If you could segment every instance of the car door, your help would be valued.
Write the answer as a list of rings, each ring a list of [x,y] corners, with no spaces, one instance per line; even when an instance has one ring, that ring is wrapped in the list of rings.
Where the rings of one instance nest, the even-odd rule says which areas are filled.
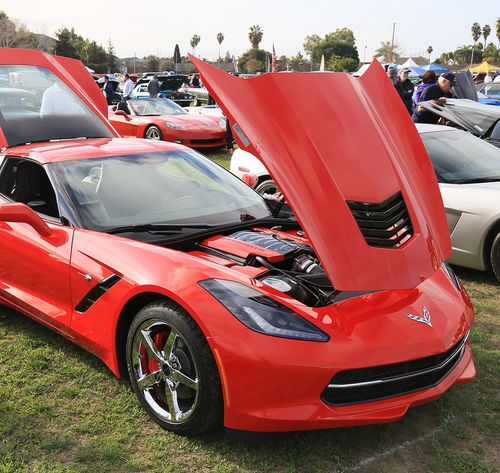
[[[134,121],[134,117],[129,115],[126,116],[117,114],[113,111],[110,111],[110,119],[116,129],[119,133],[121,137],[136,137],[137,127]]]
[[[67,333],[71,317],[71,301],[69,276],[71,248],[74,229],[62,224],[60,218],[54,189],[44,167],[33,161],[24,158],[6,157],[0,167],[0,207],[17,201],[26,204],[40,216],[50,229],[50,235],[44,237],[28,223],[0,221],[0,300],[43,322],[60,332]]]

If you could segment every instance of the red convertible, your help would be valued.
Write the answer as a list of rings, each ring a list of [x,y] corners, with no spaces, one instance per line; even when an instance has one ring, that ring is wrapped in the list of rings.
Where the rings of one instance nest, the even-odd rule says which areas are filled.
[[[295,217],[283,216],[276,201],[266,201],[231,173],[187,147],[158,141],[120,138],[108,120],[105,99],[80,61],[22,49],[0,49],[0,76],[13,77],[40,101],[0,107],[0,301],[44,324],[98,356],[117,377],[127,377],[144,409],[161,427],[189,435],[218,426],[251,431],[284,431],[327,428],[394,421],[403,417],[410,407],[439,398],[453,385],[471,381],[476,375],[468,336],[474,316],[471,301],[453,271],[444,262],[451,250],[445,215],[434,172],[421,141],[401,101],[379,65],[374,64],[360,80],[344,74],[272,74],[242,81],[193,58],[207,86],[228,117],[239,146],[262,159],[293,209]]]
[[[226,145],[226,119],[213,116],[199,116],[188,113],[181,107],[169,99],[156,98],[156,99],[143,98],[139,99],[132,99],[114,106],[109,107],[109,120],[122,137],[134,137],[168,141],[186,145],[192,148],[219,148]]]

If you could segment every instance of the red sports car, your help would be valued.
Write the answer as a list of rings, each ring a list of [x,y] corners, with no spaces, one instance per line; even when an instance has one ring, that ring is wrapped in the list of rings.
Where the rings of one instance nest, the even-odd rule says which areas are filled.
[[[275,202],[267,202],[236,177],[187,147],[157,141],[120,138],[108,121],[105,99],[80,62],[35,51],[0,49],[0,75],[13,78],[40,99],[39,106],[0,106],[0,301],[46,325],[98,356],[117,377],[128,377],[141,404],[159,425],[175,432],[196,433],[222,424],[229,428],[254,431],[284,431],[327,428],[400,420],[410,407],[435,399],[455,384],[472,381],[475,371],[468,335],[474,317],[472,305],[459,280],[443,262],[451,251],[445,216],[436,179],[422,143],[393,87],[377,63],[359,80],[344,74],[270,74],[242,81],[193,58],[213,96],[223,108],[241,147],[262,158],[294,210],[294,218],[284,218]],[[303,91],[290,102],[293,90]]]
[[[226,119],[213,116],[201,116],[190,114],[181,107],[169,99],[155,98],[157,99],[142,98],[140,99],[132,99],[114,106],[109,107],[109,120],[122,137],[134,137],[168,141],[194,148],[219,148],[226,145]]]

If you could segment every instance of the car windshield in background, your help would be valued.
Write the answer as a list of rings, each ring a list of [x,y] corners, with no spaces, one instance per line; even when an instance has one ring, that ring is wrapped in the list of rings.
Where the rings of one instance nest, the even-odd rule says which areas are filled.
[[[59,162],[52,165],[60,181],[75,205],[85,228],[102,231],[118,227],[137,226],[153,224],[162,225],[207,225],[212,226],[239,222],[250,219],[270,217],[270,211],[262,198],[236,177],[208,159],[191,150],[186,150],[159,152]]]
[[[44,68],[32,66],[0,65],[0,75],[3,79],[0,84],[0,126],[9,146],[33,142],[86,137],[113,137],[112,133],[98,117],[89,109],[85,103],[51,72]]]
[[[476,182],[500,179],[500,149],[466,132],[452,130],[427,133],[422,133],[421,136],[433,165],[439,181],[446,183]]]
[[[459,99],[448,99],[446,103],[446,107],[463,121],[473,126],[480,135],[484,135],[500,117],[500,110],[496,110],[497,107],[494,107],[478,103],[471,100]]]
[[[137,99],[129,100],[128,104],[132,109],[136,115],[143,116],[179,115],[184,115],[188,113],[181,107],[172,101],[167,99],[163,99]]]
[[[490,98],[496,99],[500,99],[500,83],[491,83],[486,85],[485,85],[481,88],[481,92],[485,95]]]

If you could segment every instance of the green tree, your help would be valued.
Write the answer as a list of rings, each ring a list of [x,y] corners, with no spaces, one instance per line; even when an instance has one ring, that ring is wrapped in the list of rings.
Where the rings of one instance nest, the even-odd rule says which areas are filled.
[[[310,61],[306,58],[299,52],[296,56],[293,56],[289,58],[288,64],[290,68],[294,71],[308,71],[311,69],[311,65]]]
[[[498,42],[498,47],[500,50],[500,18],[497,18],[496,23],[496,35]]]
[[[251,43],[252,47],[252,49],[259,49],[259,45],[261,42],[263,38],[263,29],[258,25],[257,25],[250,27],[248,35],[248,37]]]
[[[148,56],[144,58],[147,62],[147,67],[148,71],[158,71],[160,67],[160,60],[158,56],[154,55],[148,55]]]
[[[112,73],[112,72],[117,70],[117,63],[115,54],[115,50],[113,45],[111,39],[108,40],[107,57],[107,65],[108,73]]]
[[[0,10],[0,47],[11,47],[15,46],[15,43],[19,40],[19,36],[16,25],[4,12]]]
[[[359,69],[359,61],[351,57],[332,56],[327,63],[327,69],[332,71],[341,72],[345,71],[350,72],[355,71]]]
[[[65,27],[61,27],[56,33],[56,42],[54,52],[57,55],[78,59],[81,59],[81,56],[78,50],[76,45],[74,36],[75,36],[74,32]]]
[[[359,58],[357,48],[348,43],[329,38],[328,39],[328,35],[320,44],[315,50],[315,55],[317,58],[324,55],[326,64],[328,63],[332,57],[344,57],[351,58],[359,62]]]
[[[225,57],[224,58],[224,62],[227,63],[231,63],[232,61],[232,57],[229,51],[226,51]]]
[[[490,42],[484,50],[483,53],[483,58],[486,60],[493,62],[498,61],[500,58],[500,50],[495,46],[493,42]]]
[[[191,48],[192,46],[193,55],[195,55],[195,50],[197,46],[201,40],[201,38],[199,35],[195,34],[191,39],[190,42]]]
[[[315,34],[308,36],[306,36],[304,40],[303,47],[304,51],[310,55],[311,55],[315,48],[317,48],[322,41],[323,40],[319,35]]]
[[[242,72],[254,73],[255,72],[265,72],[266,68],[267,60],[268,53],[264,50],[260,49],[250,49],[247,51],[238,58],[238,69]]]
[[[221,49],[221,45],[224,40],[224,34],[222,32],[218,32],[220,33],[217,33],[216,37],[219,44],[219,63],[221,59],[220,51]]]
[[[325,40],[338,41],[347,43],[354,47],[355,45],[355,39],[354,34],[352,30],[347,28],[342,28],[330,33],[325,35]]]

